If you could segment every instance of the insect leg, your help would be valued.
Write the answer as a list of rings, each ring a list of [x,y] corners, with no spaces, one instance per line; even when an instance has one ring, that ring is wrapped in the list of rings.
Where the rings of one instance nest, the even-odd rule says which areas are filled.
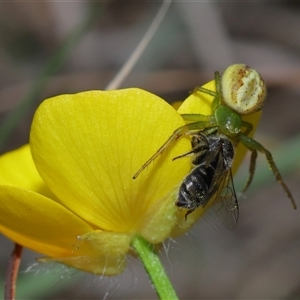
[[[256,165],[257,154],[257,150],[253,149],[252,150],[250,149],[251,150],[251,154],[249,170],[249,176],[247,180],[246,184],[243,190],[244,193],[247,190],[251,183],[253,179]]]
[[[293,208],[297,210],[297,206],[293,197],[290,191],[284,181],[274,161],[271,153],[259,143],[251,138],[242,134],[240,135],[239,136],[239,141],[243,143],[250,151],[258,151],[265,154],[268,163],[274,175],[276,180],[283,188],[289,198],[290,198]],[[250,176],[251,178],[251,173]]]
[[[184,157],[194,155],[197,153],[200,155],[200,154],[204,152],[206,153],[208,150],[208,141],[206,135],[200,131],[196,133],[193,131],[189,131],[185,134],[187,135],[191,135],[193,136],[192,141],[192,150],[175,157],[172,159],[173,161]],[[202,142],[202,143],[200,142],[201,140]]]
[[[212,91],[202,87],[197,87],[194,89],[194,93],[199,92],[203,92],[201,93],[207,94],[214,97],[211,106],[213,113],[220,104],[221,103],[220,99],[220,95],[222,94],[219,93],[221,86],[220,88],[220,84],[219,80],[217,81],[216,82],[216,88],[217,92]]]
[[[242,126],[246,128],[246,129],[243,134],[247,136],[252,130],[253,129],[253,125],[251,123],[244,121],[242,121]]]
[[[243,190],[244,193],[247,190],[251,183],[253,179],[255,171],[257,155],[257,150],[253,149],[248,149],[251,150],[251,154],[249,170],[249,176],[247,180],[246,184]],[[248,134],[252,131],[253,127],[254,126],[250,123],[245,121],[242,121],[242,126],[246,128],[242,135],[244,135],[248,136]]]
[[[187,156],[191,156],[191,155],[195,154],[195,150],[190,150],[192,151],[189,151],[185,153],[175,157],[172,159],[173,161]]]
[[[198,87],[198,86],[194,89],[193,93],[201,92],[212,96],[214,97],[216,96],[216,92],[213,91],[202,87]]]
[[[215,120],[214,116],[209,115],[193,114],[180,114],[184,121],[187,122],[202,122],[206,124],[207,125],[205,127],[209,125],[206,123],[214,123],[215,121]]]
[[[162,146],[158,149],[156,153],[146,161],[138,171],[134,174],[133,179],[136,179],[143,170],[153,161],[167,149],[173,141],[175,141],[181,137],[183,135],[188,134],[189,131],[194,130],[199,130],[204,128],[206,124],[206,122],[200,121],[184,125],[175,130],[173,133]]]
[[[217,70],[214,74],[214,76],[216,87],[216,92],[218,95],[222,95],[221,79],[221,75]]]
[[[214,77],[216,85],[216,92],[211,90],[207,89],[206,88],[197,86],[193,91],[193,93],[200,92],[210,95],[214,97],[221,94],[221,76],[219,72],[217,70],[214,75]]]
[[[195,114],[180,114],[180,115],[184,121],[188,124],[191,123],[195,123],[202,124],[201,128],[199,128],[199,130],[209,126],[215,125],[216,121],[215,117],[211,115],[205,116],[207,115]]]
[[[223,96],[222,95],[221,77],[220,73],[216,71],[214,74],[215,83],[216,89],[216,93],[214,99],[213,99],[211,107],[212,107],[212,111],[215,112],[217,108],[221,105]]]

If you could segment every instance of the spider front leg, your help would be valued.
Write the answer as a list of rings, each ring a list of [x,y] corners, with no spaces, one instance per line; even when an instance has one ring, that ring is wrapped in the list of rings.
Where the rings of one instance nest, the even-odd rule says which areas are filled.
[[[244,121],[242,121],[242,127],[245,127],[246,128],[244,132],[242,133],[247,136],[248,136],[248,135],[253,129],[253,125],[251,123]]]
[[[221,103],[221,99],[220,88],[217,83],[217,80],[216,82],[216,91],[218,92],[215,92],[211,90],[201,87],[196,87],[194,91],[194,93],[199,92],[210,95],[210,96],[214,97],[212,102],[211,105],[212,112],[214,112]]]
[[[200,121],[184,125],[175,130],[173,133],[162,146],[158,149],[154,155],[149,158],[135,174],[134,173],[133,179],[136,179],[143,170],[153,161],[160,155],[169,147],[172,142],[177,140],[182,136],[187,134],[191,134],[191,131],[204,129],[207,122],[207,118],[204,122],[204,118]]]
[[[284,181],[274,161],[271,153],[259,143],[251,138],[243,134],[239,134],[239,141],[243,143],[250,151],[252,151],[250,167],[250,176],[247,182],[245,189],[247,188],[252,180],[254,172],[257,153],[254,152],[258,152],[257,151],[265,154],[268,163],[274,175],[276,180],[283,188],[288,197],[291,201],[292,205],[294,209],[297,209],[297,206],[293,197],[290,191]]]

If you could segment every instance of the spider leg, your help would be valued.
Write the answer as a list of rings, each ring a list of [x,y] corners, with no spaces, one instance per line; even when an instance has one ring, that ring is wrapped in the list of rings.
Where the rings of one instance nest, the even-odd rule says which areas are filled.
[[[290,191],[284,181],[275,163],[271,153],[259,143],[251,138],[246,136],[240,133],[239,137],[239,141],[243,143],[250,151],[257,151],[262,153],[266,155],[266,159],[274,175],[277,182],[281,185],[291,202],[294,209],[297,209],[297,206],[293,197]],[[252,180],[253,174],[250,173],[250,180]],[[254,157],[253,159],[252,157],[252,162],[250,165],[250,170],[251,168],[251,164],[253,164]],[[254,168],[252,165],[253,171],[254,173]]]
[[[255,171],[257,155],[257,150],[251,150],[251,154],[249,170],[249,176],[247,180],[246,184],[243,190],[243,193],[247,190],[251,183],[253,179]]]
[[[184,125],[175,130],[173,133],[162,146],[158,149],[154,155],[149,158],[135,174],[134,173],[133,179],[136,179],[143,170],[153,161],[160,155],[169,147],[172,142],[177,140],[182,136],[187,134],[191,134],[194,130],[200,130],[206,127],[207,122],[202,120],[200,121]]]
[[[246,128],[246,130],[242,133],[247,136],[248,136],[248,134],[252,131],[253,127],[254,126],[250,123],[245,121],[242,121],[242,126]]]

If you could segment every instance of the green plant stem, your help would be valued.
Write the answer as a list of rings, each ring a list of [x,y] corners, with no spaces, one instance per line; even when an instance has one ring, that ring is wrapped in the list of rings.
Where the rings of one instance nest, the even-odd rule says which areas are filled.
[[[98,3],[93,3],[95,4],[90,5],[90,12],[86,14],[83,20],[78,25],[63,42],[58,48],[53,55],[49,60],[45,67],[41,72],[29,91],[21,100],[18,105],[2,122],[0,129],[0,148],[3,148],[3,146],[20,120],[26,113],[30,108],[33,103],[37,100],[38,96],[43,89],[50,76],[55,73],[64,61],[73,50],[75,46],[81,39],[91,26],[97,19],[99,13],[103,11],[102,5]]]
[[[153,250],[153,245],[150,244],[140,236],[136,236],[132,241],[132,245],[144,266],[157,293],[160,299],[169,300],[178,299],[178,298],[174,290],[172,285],[169,280],[161,263],[158,256]]]

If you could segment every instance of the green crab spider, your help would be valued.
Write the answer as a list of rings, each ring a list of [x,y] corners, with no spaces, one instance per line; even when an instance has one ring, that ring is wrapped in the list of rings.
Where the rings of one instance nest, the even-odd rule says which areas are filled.
[[[184,125],[175,130],[165,143],[161,146],[153,156],[148,159],[134,175],[132,179],[136,179],[143,170],[169,147],[171,143],[177,140],[184,135],[188,135],[192,136],[197,132],[211,129],[212,131],[217,130],[219,135],[224,135],[231,140],[235,146],[239,143],[244,144],[251,153],[249,172],[249,176],[243,191],[244,193],[252,182],[255,170],[257,152],[264,154],[277,182],[281,185],[290,200],[294,209],[297,208],[295,201],[289,189],[285,183],[275,163],[271,153],[261,144],[252,138],[248,136],[253,128],[252,124],[242,120],[242,116],[254,113],[262,109],[267,93],[265,82],[257,71],[246,65],[242,64],[235,64],[228,67],[221,76],[219,72],[215,72],[214,76],[216,87],[216,92],[207,89],[202,87],[196,87],[193,92],[201,92],[213,96],[212,107],[213,114],[207,116],[199,114],[180,114],[187,124]]]

